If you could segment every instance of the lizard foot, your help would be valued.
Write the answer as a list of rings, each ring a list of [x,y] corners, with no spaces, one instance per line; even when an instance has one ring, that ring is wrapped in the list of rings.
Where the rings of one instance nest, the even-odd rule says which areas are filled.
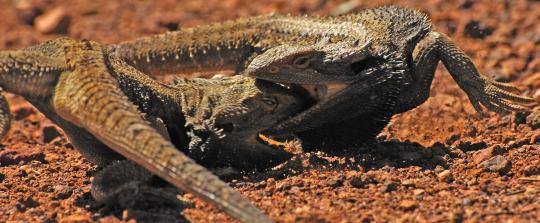
[[[175,188],[169,187],[160,187],[152,185],[153,175],[141,167],[128,160],[116,162],[106,167],[95,176],[92,182],[91,192],[93,196],[98,202],[107,204],[101,212],[107,212],[107,210],[127,210],[128,216],[123,216],[123,218],[133,218],[143,222],[176,222],[178,219],[185,220],[179,211],[191,205],[183,201],[179,200],[176,196],[178,192]]]
[[[488,109],[500,113],[505,113],[513,111],[519,112],[529,110],[525,104],[529,104],[534,102],[534,99],[527,97],[518,95],[520,91],[518,88],[509,84],[503,83],[488,79],[484,77],[479,77],[473,86],[467,82],[468,87],[466,93],[473,106],[479,113],[484,114],[483,110],[481,106],[482,105]]]

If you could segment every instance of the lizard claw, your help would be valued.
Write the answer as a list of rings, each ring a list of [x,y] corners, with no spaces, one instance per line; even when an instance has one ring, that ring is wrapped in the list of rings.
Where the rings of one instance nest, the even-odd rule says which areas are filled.
[[[534,102],[534,99],[524,96],[517,95],[521,91],[516,87],[509,84],[494,81],[483,77],[479,79],[480,83],[470,88],[473,91],[467,92],[467,94],[473,106],[479,113],[484,114],[480,104],[490,110],[500,113],[506,113],[514,111],[517,112],[530,110],[525,104],[529,104]]]

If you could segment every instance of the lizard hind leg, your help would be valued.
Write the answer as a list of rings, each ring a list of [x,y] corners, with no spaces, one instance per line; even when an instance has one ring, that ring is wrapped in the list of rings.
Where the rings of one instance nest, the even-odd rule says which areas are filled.
[[[59,117],[78,126],[82,127],[114,151],[142,166],[146,169],[179,188],[195,195],[216,206],[242,222],[272,222],[261,210],[206,169],[195,162],[177,149],[171,142],[166,139],[144,119],[143,115],[124,93],[118,84],[118,80],[110,73],[107,60],[103,49],[99,44],[89,41],[79,41],[65,48],[68,67],[70,67],[71,72],[64,72],[58,79],[52,100],[53,107]]]
[[[128,210],[128,218],[133,218],[139,221],[166,222],[176,221],[185,219],[179,211],[190,205],[176,198],[177,190],[171,187],[159,187],[152,184],[154,177],[151,173],[142,167],[128,160],[117,161],[109,165],[96,174],[92,180],[91,193],[94,198],[100,203],[107,204],[107,208],[117,208],[121,210]]]

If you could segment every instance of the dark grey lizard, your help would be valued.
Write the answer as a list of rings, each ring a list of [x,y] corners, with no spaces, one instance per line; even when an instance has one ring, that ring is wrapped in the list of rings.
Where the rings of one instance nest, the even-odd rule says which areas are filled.
[[[351,142],[359,142],[375,135],[384,127],[392,115],[413,109],[427,100],[437,64],[441,60],[460,88],[464,90],[476,110],[482,112],[482,106],[497,112],[520,111],[528,110],[525,104],[535,102],[530,98],[518,95],[519,89],[509,84],[494,81],[478,72],[472,60],[452,42],[448,36],[432,30],[430,20],[423,14],[414,10],[396,7],[381,7],[342,17],[346,21],[354,21],[367,30],[365,44],[361,46],[345,42],[337,43],[321,43],[309,46],[294,44],[287,44],[273,48],[255,57],[246,70],[247,75],[273,82],[302,85],[320,100],[316,106],[329,105],[324,107],[332,112],[319,112],[309,117],[314,123],[327,123],[320,129],[336,137],[341,137],[334,132],[347,133],[340,127],[353,123],[351,127],[358,126],[359,130],[353,132],[358,136]],[[310,129],[305,127],[306,115],[301,119],[294,119],[285,122],[268,132],[277,133],[294,131],[307,136],[322,133],[318,130],[303,132]],[[389,69],[396,72],[380,72],[382,67],[391,63],[399,65]],[[375,98],[385,93],[391,100],[386,102],[383,98]],[[370,117],[381,121],[374,125],[369,121]],[[372,82],[377,79],[382,81]],[[349,120],[340,123],[344,119]]]
[[[530,99],[511,94],[516,89],[509,85],[491,81],[478,73],[471,60],[460,51],[445,35],[433,31],[429,19],[424,14],[414,10],[396,7],[380,7],[342,16],[331,17],[270,15],[241,19],[191,28],[121,43],[113,47],[113,52],[130,64],[150,75],[199,71],[232,70],[242,71],[259,54],[271,48],[285,44],[300,45],[314,45],[321,42],[333,43],[348,42],[352,46],[343,48],[347,54],[353,49],[363,57],[348,65],[346,61],[339,62],[338,75],[332,75],[330,79],[343,77],[339,72],[352,68],[356,77],[346,78],[345,82],[334,79],[340,84],[353,85],[326,100],[319,103],[280,125],[274,132],[302,132],[317,128],[305,135],[318,135],[314,138],[340,137],[341,133],[351,128],[357,133],[372,136],[382,129],[393,114],[409,110],[419,105],[427,99],[434,71],[438,61],[442,60],[462,89],[467,93],[476,109],[480,110],[480,104],[497,111],[520,110],[519,102],[529,102]],[[253,67],[247,72],[272,81],[302,84],[299,80],[325,85],[328,80],[316,75],[311,78],[300,78],[301,71],[279,80],[274,72],[266,76],[264,71]],[[367,122],[376,122],[367,129],[356,129]],[[277,62],[276,58],[260,57],[259,61],[264,60]],[[352,141],[363,141],[365,137],[352,137]],[[358,74],[363,70],[373,75],[364,75]],[[321,135],[319,130],[323,130],[331,136]],[[356,118],[356,121],[342,122],[343,120]],[[362,80],[351,84],[351,80]],[[312,86],[307,89],[316,89]]]

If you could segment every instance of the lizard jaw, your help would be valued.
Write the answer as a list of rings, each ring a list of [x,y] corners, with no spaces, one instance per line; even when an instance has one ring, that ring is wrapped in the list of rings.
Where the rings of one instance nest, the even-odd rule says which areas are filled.
[[[311,97],[317,101],[322,101],[332,97],[343,90],[349,86],[348,84],[336,83],[332,83],[334,84],[330,84],[308,85],[300,85],[300,87],[304,88],[309,94]]]

